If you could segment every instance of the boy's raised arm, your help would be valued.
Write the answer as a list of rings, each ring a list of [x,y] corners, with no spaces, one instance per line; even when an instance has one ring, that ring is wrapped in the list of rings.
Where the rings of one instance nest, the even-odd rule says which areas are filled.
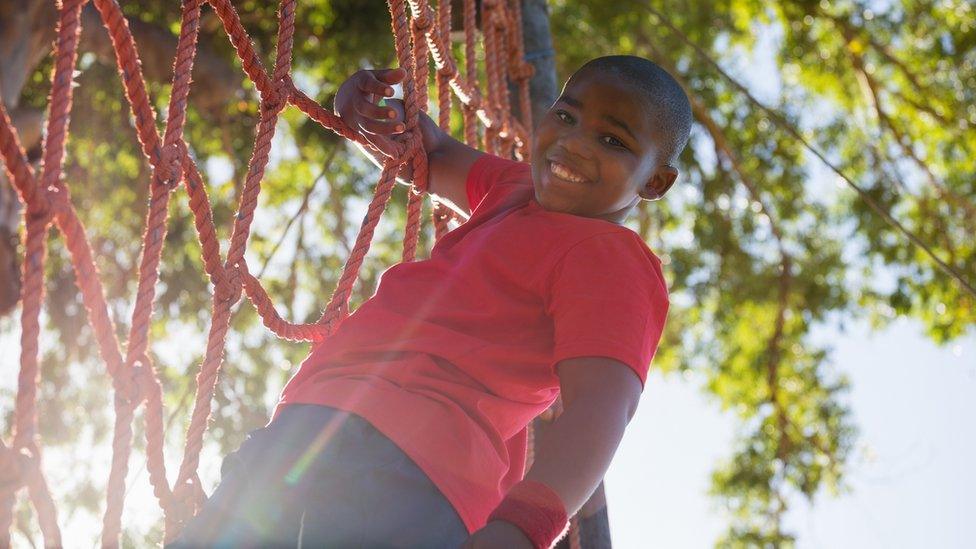
[[[406,71],[398,69],[362,70],[355,73],[340,86],[334,102],[334,112],[377,149],[380,153],[361,147],[364,153],[380,166],[385,159],[383,155],[392,156],[395,150],[394,141],[401,141],[411,136],[404,134],[403,116],[403,104],[400,100],[388,99],[380,106],[379,100],[393,96],[393,85],[403,80]],[[466,179],[471,166],[483,153],[458,141],[442,130],[425,114],[421,113],[418,123],[428,157],[428,191],[440,201],[466,217],[470,212],[466,191]],[[405,163],[399,175],[401,180],[408,181],[412,178],[412,167]]]

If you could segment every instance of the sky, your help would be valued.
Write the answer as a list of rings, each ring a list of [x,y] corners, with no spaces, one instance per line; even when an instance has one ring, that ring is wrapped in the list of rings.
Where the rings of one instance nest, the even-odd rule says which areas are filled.
[[[791,501],[784,527],[798,536],[798,548],[864,549],[971,548],[976,542],[976,427],[976,335],[972,334],[940,348],[923,336],[920,322],[901,318],[882,331],[874,332],[863,322],[851,323],[843,333],[835,326],[821,326],[811,339],[834,348],[830,361],[837,372],[848,375],[852,385],[847,400],[860,433],[848,467],[845,493],[839,495],[819,494],[812,503],[798,497]],[[728,454],[737,420],[704,395],[698,379],[651,374],[636,414],[627,430],[605,480],[613,545],[622,549],[656,547],[680,549],[711,547],[727,526],[727,517],[717,501],[707,495],[712,468]]]

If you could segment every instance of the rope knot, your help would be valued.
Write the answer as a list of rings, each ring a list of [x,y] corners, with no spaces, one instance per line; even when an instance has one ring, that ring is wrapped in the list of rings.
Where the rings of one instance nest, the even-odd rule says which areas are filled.
[[[191,509],[195,508],[197,490],[195,481],[196,475],[175,486],[172,493],[174,503],[186,509]]]
[[[137,406],[143,402],[147,397],[149,393],[149,374],[151,367],[148,356],[144,355],[134,362],[131,368],[130,377],[131,381],[130,386],[131,397],[130,402],[133,406]]]
[[[163,184],[172,188],[178,185],[182,178],[182,162],[183,156],[180,148],[177,144],[173,143],[163,147],[160,156],[160,163],[158,167],[160,171],[160,179]]]
[[[292,83],[290,77],[286,76],[274,83],[272,88],[271,88],[261,96],[261,107],[263,111],[273,114],[277,114],[281,112],[287,104],[291,95]]]
[[[46,193],[37,195],[27,206],[26,219],[26,224],[37,223],[46,226],[51,222],[54,214],[54,209],[48,196],[47,197]]]
[[[221,301],[229,301],[232,306],[235,303],[241,298],[243,291],[243,285],[241,273],[238,265],[225,265],[224,270],[224,276],[215,284],[214,293],[216,298]]]
[[[45,186],[41,185],[27,203],[27,223],[40,223],[47,227],[52,222],[53,218],[57,213],[70,210],[71,206],[68,199],[68,192],[61,182],[56,182]]]
[[[206,495],[203,489],[198,475],[194,475],[175,486],[168,501],[167,507],[164,511],[166,515],[167,525],[167,536],[171,532],[177,532],[193,516],[206,500]]]
[[[114,379],[113,386],[115,390],[115,397],[117,401],[125,402],[133,409],[139,406],[145,399],[148,394],[147,386],[148,380],[146,376],[148,372],[148,358],[144,353],[141,357],[134,359],[128,367],[124,369],[120,377]]]
[[[409,145],[407,151],[407,156],[410,157],[417,154],[425,154],[425,151],[423,147],[423,140],[420,130],[414,132],[409,142]]]

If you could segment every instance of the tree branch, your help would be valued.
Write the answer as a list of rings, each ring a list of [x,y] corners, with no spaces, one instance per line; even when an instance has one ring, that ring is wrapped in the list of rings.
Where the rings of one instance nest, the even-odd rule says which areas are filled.
[[[242,77],[232,64],[215,53],[204,39],[198,44],[193,70],[194,85],[191,89],[189,99],[200,109],[215,115],[224,111],[229,100],[237,95],[241,87]],[[172,79],[172,68],[178,39],[168,28],[132,18],[127,18],[128,24],[137,45],[144,75],[149,81],[168,82]],[[110,39],[94,6],[90,4],[83,9],[80,50],[93,52],[99,61],[112,66],[117,63]]]
[[[866,43],[886,61],[898,68],[912,86],[917,94],[923,97],[932,95],[926,86],[922,85],[917,75],[887,47],[881,44],[875,39],[873,34],[861,27],[855,26],[849,19],[829,13],[818,6],[817,11],[837,26],[848,41],[856,35]]]
[[[788,433],[789,421],[779,397],[779,368],[781,357],[781,342],[785,329],[786,314],[789,308],[789,293],[792,280],[791,261],[790,257],[784,253],[781,257],[778,293],[778,308],[773,332],[767,344],[767,382],[769,394],[769,401],[773,408],[776,416],[778,436],[776,456],[785,463],[792,448],[792,442]]]
[[[307,250],[304,243],[305,229],[304,218],[307,208],[300,218],[296,238],[295,252],[293,255],[289,270],[289,274],[286,282],[287,302],[287,307],[289,318],[295,318],[294,308],[295,302],[295,296],[297,289],[297,266],[301,258],[307,258]],[[307,207],[307,197],[310,193],[306,197],[306,205]]]
[[[836,164],[828,159],[825,154],[811,144],[794,125],[789,122],[782,114],[764,105],[743,85],[727,73],[711,56],[695,43],[659,11],[651,6],[631,0],[631,4],[650,13],[683,43],[691,47],[697,55],[717,72],[755,106],[765,112],[775,124],[799,142],[859,195],[862,201],[926,255],[947,275],[954,279],[966,293],[976,298],[976,286],[954,266],[949,264],[938,255],[917,234],[906,227],[876,201],[868,192],[855,182]]]
[[[18,105],[21,92],[33,70],[47,54],[55,37],[55,25],[57,18],[55,3],[43,0],[23,0],[19,2],[0,2],[0,97],[9,111]],[[22,144],[28,141],[21,135]]]
[[[852,47],[853,37],[845,29],[843,34],[848,55],[868,102],[874,111],[882,133],[889,133],[902,152],[914,162],[923,173],[930,186],[934,189],[939,198],[957,206],[968,214],[969,219],[976,219],[976,206],[955,193],[937,178],[927,163],[918,156],[914,149],[911,137],[902,132],[896,125],[883,106],[878,83],[872,75],[866,70],[863,56]]]
[[[333,148],[329,155],[322,164],[322,169],[305,191],[299,207],[286,224],[279,238],[265,259],[259,272],[257,273],[256,278],[261,278],[268,266],[288,235],[290,229],[295,222],[307,212],[310,197],[317,185],[325,176],[340,147]]]
[[[961,117],[955,120],[950,120],[943,114],[937,111],[930,105],[921,102],[915,99],[908,97],[905,93],[898,89],[893,89],[887,88],[886,91],[906,104],[921,112],[923,112],[931,116],[938,122],[946,126],[953,128],[953,133],[959,135],[959,130],[966,130],[972,127],[966,118]]]
[[[329,178],[327,182],[330,188],[330,198],[329,203],[335,217],[335,224],[333,228],[333,233],[344,250],[347,255],[351,254],[352,247],[345,232],[346,227],[345,206],[341,200],[334,199],[340,194],[335,182],[333,179]]]
[[[747,190],[752,199],[760,205],[760,211],[769,222],[771,231],[776,239],[781,255],[785,255],[783,244],[784,236],[775,217],[770,208],[763,198],[758,187],[745,172],[742,167],[737,155],[730,145],[722,130],[711,115],[700,99],[689,86],[685,76],[655,45],[644,33],[640,31],[639,36],[644,44],[649,48],[655,61],[663,66],[670,72],[685,91],[691,104],[693,115],[707,130],[715,145],[718,161],[721,162],[723,156],[729,162],[739,181]]]

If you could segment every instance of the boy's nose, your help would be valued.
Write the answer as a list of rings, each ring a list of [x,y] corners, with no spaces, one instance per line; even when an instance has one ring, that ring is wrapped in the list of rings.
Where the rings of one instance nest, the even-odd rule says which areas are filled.
[[[556,143],[569,154],[577,157],[581,159],[589,160],[592,156],[590,146],[585,137],[581,132],[564,132]]]

